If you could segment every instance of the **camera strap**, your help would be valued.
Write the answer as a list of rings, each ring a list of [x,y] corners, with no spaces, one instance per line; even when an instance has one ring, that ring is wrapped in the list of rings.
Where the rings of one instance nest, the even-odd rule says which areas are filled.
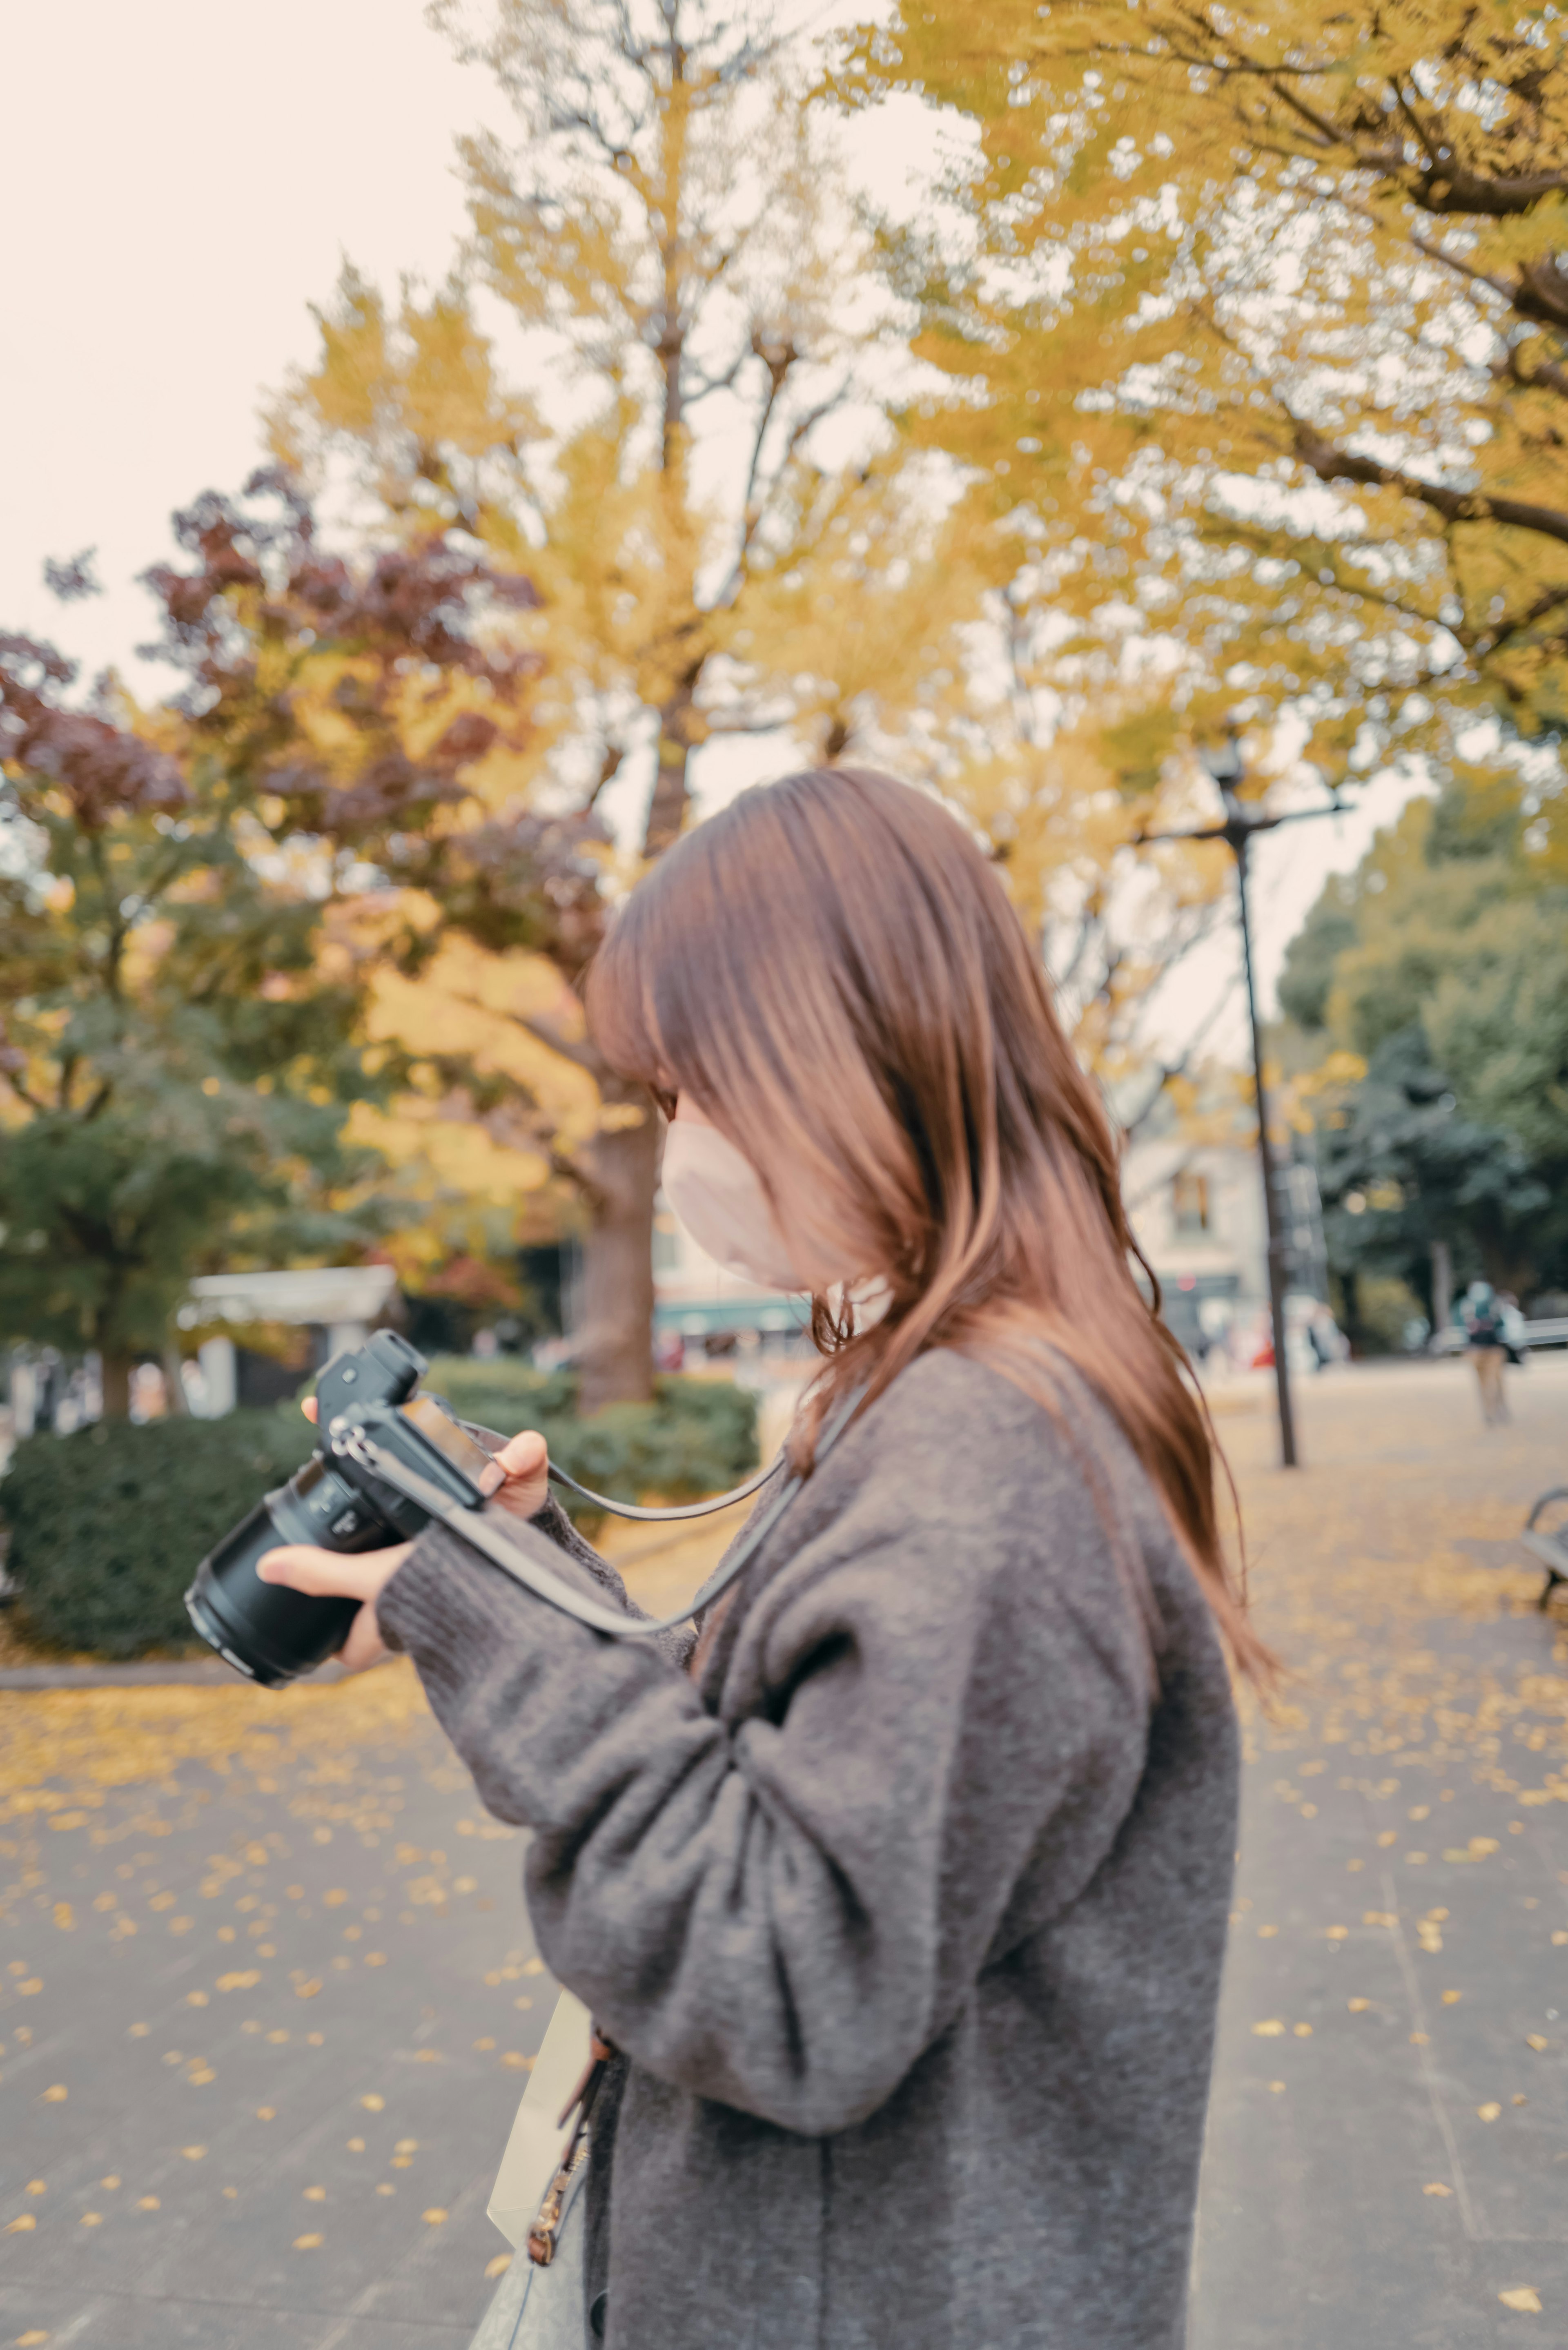
[[[687,1607],[659,1620],[636,1617],[588,1596],[533,1556],[503,1530],[504,1517],[463,1504],[400,1461],[361,1431],[349,1431],[331,1446],[410,1500],[535,1596],[593,1629],[619,1639],[647,1638],[683,1625],[734,1585],[781,1518],[805,1482],[792,1472]],[[846,1427],[862,1397],[858,1389],[831,1417],[817,1441],[815,1457],[819,1462]]]
[[[641,1523],[660,1523],[695,1519],[722,1511],[756,1492],[774,1475],[779,1463],[775,1461],[742,1485],[727,1492],[686,1503],[653,1506],[635,1505],[600,1494],[585,1486],[552,1462],[547,1470],[550,1480],[610,1514]],[[461,1424],[473,1432],[467,1422]]]

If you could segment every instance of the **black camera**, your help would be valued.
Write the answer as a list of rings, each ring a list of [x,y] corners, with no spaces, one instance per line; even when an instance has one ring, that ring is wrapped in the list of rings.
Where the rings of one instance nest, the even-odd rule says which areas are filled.
[[[319,1447],[287,1484],[273,1491],[202,1560],[184,1600],[197,1631],[232,1667],[262,1685],[278,1686],[310,1671],[341,1648],[359,1604],[350,1598],[309,1596],[259,1579],[255,1565],[266,1552],[287,1544],[307,1544],[347,1554],[383,1548],[415,1536],[431,1522],[429,1513],[375,1473],[363,1457],[366,1438],[377,1457],[389,1458],[465,1507],[477,1507],[501,1481],[501,1472],[436,1395],[415,1393],[426,1359],[392,1332],[378,1331],[363,1345],[334,1357],[317,1380]]]

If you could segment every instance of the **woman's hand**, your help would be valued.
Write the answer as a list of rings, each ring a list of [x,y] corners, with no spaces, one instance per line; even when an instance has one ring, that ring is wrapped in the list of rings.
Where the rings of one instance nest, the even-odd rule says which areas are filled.
[[[291,1587],[307,1595],[351,1597],[362,1603],[338,1656],[346,1669],[355,1672],[374,1663],[387,1651],[379,1631],[376,1605],[383,1589],[413,1546],[407,1543],[379,1551],[349,1555],[305,1544],[286,1545],[265,1554],[255,1569],[261,1580]],[[547,1450],[545,1438],[536,1431],[526,1431],[509,1440],[492,1459],[502,1473],[492,1498],[511,1514],[526,1519],[537,1513],[547,1495]],[[313,1423],[317,1417],[315,1398],[304,1400],[302,1409]]]
[[[305,1544],[286,1545],[264,1554],[255,1569],[260,1580],[293,1588],[308,1596],[351,1597],[362,1602],[338,1655],[346,1669],[356,1672],[376,1662],[387,1650],[379,1630],[376,1604],[382,1590],[414,1545],[407,1542],[383,1550],[349,1555]]]

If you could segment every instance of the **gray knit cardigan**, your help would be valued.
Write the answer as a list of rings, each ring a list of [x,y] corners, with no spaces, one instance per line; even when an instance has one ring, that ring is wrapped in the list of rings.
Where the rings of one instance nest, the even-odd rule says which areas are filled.
[[[541,1952],[624,2054],[595,2139],[588,2335],[616,2350],[1171,2350],[1180,2340],[1236,1822],[1238,1748],[1227,1671],[1210,1613],[1145,1476],[1110,1418],[1066,1372],[1055,1417],[988,1368],[944,1350],[922,1357],[840,1439],[747,1568],[696,1680],[648,1642],[616,1643],[550,1608],[444,1531],[429,1531],[387,1586],[380,1610],[493,1814],[530,1828],[524,1887]],[[553,1509],[517,1534],[552,1565],[585,1553]],[[1138,1581],[1156,1617],[1157,1691]]]

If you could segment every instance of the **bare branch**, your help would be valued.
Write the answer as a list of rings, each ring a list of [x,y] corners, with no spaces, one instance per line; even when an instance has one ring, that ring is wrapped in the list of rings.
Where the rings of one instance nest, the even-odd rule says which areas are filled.
[[[1335,447],[1303,420],[1291,416],[1296,459],[1324,483],[1345,479],[1365,485],[1394,489],[1451,521],[1495,521],[1568,545],[1568,513],[1515,499],[1494,496],[1481,491],[1450,489],[1372,458],[1358,457]]]
[[[552,1024],[532,1015],[510,1013],[505,1016],[533,1038],[568,1061],[596,1075],[603,1065],[596,1049],[588,1039],[573,1040],[567,1037]]]
[[[790,432],[784,451],[769,482],[758,496],[754,489],[762,447],[762,437],[777,392],[772,388],[755,439],[747,485],[746,516],[733,569],[717,600],[720,609],[734,600],[749,571],[749,556],[757,534],[772,503],[780,491],[802,443],[812,430],[847,398],[851,385],[846,378],[831,394],[802,415]]]
[[[626,754],[624,745],[607,743],[601,762],[600,772],[597,781],[582,804],[581,813],[587,814],[592,811],[599,796],[618,772]]]
[[[1568,585],[1544,590],[1528,608],[1511,619],[1506,619],[1486,639],[1486,650],[1494,652],[1521,634],[1536,626],[1554,611],[1568,607]]]

